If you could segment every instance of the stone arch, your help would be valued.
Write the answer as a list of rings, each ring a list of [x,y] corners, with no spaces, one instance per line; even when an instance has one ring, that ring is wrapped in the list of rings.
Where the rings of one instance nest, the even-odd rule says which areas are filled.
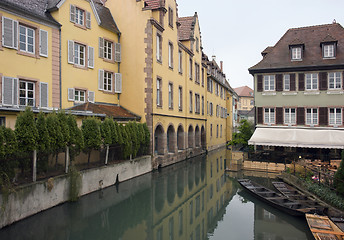
[[[175,175],[170,174],[167,179],[167,200],[170,205],[172,205],[174,201],[176,193],[176,182]]]
[[[154,153],[156,154],[163,155],[165,151],[164,136],[165,135],[164,132],[162,125],[158,124],[155,129],[154,132]]]
[[[176,146],[176,135],[174,126],[171,124],[170,124],[167,130],[167,148],[168,152],[173,153],[175,152]]]
[[[200,147],[200,141],[201,139],[199,126],[197,125],[196,124],[195,131],[195,145],[196,147]]]
[[[188,129],[188,148],[193,148],[194,146],[194,130],[191,124]]]
[[[185,137],[184,137],[185,135],[183,126],[181,124],[178,126],[177,133],[177,144],[178,150],[182,150],[185,149]]]
[[[184,169],[180,169],[178,172],[177,177],[177,189],[178,197],[181,198],[183,196],[184,192],[185,181],[184,176]]]
[[[202,149],[206,149],[206,134],[204,126],[202,124],[201,131],[201,145]]]

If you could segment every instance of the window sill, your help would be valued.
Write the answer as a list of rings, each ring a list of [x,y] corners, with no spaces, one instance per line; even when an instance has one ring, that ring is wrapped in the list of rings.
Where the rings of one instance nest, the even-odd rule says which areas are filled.
[[[297,95],[299,93],[295,92],[283,92],[282,95],[287,96]]]
[[[182,112],[184,110],[180,109],[179,108],[179,112]]]
[[[264,96],[275,96],[276,94],[276,92],[265,92],[261,94]]]
[[[179,71],[179,75],[184,75],[182,74],[184,73]]]
[[[173,107],[169,107],[169,110],[173,111]]]
[[[158,109],[162,109],[162,105],[158,105],[156,106]]]
[[[323,60],[335,60],[337,58],[335,57],[323,57]]]
[[[98,90],[105,94],[114,95],[115,95],[115,92],[111,91],[102,90]]]
[[[158,59],[157,58],[157,63],[162,64],[162,60]]]
[[[321,93],[318,91],[314,91],[306,90],[304,93],[304,95],[318,95]]]
[[[73,67],[79,69],[87,70],[89,69],[85,66],[79,65],[74,64]]]
[[[344,94],[344,91],[340,90],[342,91],[336,90],[331,90],[327,91],[327,94],[330,95],[339,95]]]
[[[74,26],[84,30],[87,30],[86,26],[75,23],[74,22]]]
[[[114,60],[105,58],[102,58],[104,62],[115,64],[116,62]]]
[[[17,53],[19,55],[20,55],[29,57],[37,59],[39,59],[39,56],[36,56],[35,54],[23,52],[22,53],[19,49]]]
[[[302,61],[302,59],[291,59],[292,62],[298,62]]]
[[[172,72],[174,70],[173,66],[171,67],[170,65],[169,68]]]

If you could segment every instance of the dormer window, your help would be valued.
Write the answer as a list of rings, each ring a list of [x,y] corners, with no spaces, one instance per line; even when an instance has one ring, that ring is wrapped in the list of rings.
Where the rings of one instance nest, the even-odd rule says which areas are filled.
[[[294,60],[302,60],[302,50],[301,46],[295,46],[291,48],[291,59]]]
[[[323,58],[334,58],[335,56],[335,45],[334,43],[330,43],[328,44],[323,44]]]

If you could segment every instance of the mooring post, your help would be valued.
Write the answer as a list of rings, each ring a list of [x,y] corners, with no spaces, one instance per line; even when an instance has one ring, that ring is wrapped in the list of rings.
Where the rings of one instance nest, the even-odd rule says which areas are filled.
[[[36,167],[37,163],[36,165],[37,161],[37,152],[35,149],[33,152],[33,182],[36,182],[36,171],[37,173]]]
[[[109,147],[109,145],[107,145],[106,148],[106,152],[105,165],[109,164],[108,163]]]
[[[66,146],[66,151],[65,166],[65,173],[68,173],[69,167],[69,146]]]

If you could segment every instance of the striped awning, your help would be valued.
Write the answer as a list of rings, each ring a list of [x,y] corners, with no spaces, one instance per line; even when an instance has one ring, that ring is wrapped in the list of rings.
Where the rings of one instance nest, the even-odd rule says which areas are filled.
[[[255,131],[248,143],[250,145],[273,146],[293,147],[310,148],[317,148],[340,149],[344,149],[344,130],[334,129],[309,129],[275,128],[268,128],[258,127]]]

